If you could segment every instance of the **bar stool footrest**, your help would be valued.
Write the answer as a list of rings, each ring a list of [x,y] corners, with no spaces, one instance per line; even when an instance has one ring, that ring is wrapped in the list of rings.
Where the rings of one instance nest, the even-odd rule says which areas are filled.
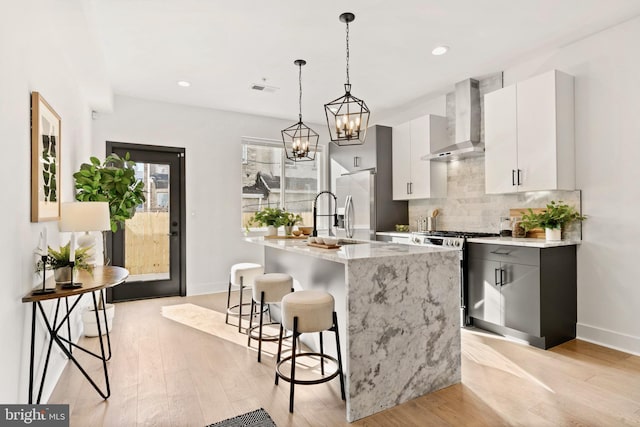
[[[248,333],[251,337],[251,339],[258,341],[260,338],[259,333],[253,334],[254,331],[259,330],[259,324],[255,325],[248,329]],[[277,334],[272,336],[270,335],[263,335],[262,341],[279,341],[279,335]],[[281,324],[278,322],[270,322],[268,323],[263,323],[263,334],[264,332],[264,327],[269,326],[278,326]],[[283,339],[291,338],[293,334],[289,332],[289,335],[283,336]]]
[[[336,370],[332,373],[315,380],[302,380],[297,378],[294,380],[294,384],[312,385],[319,384],[330,381],[339,375],[340,372],[339,367],[338,360],[335,358],[326,354],[311,352],[305,352],[301,353],[297,353],[295,357],[297,361],[301,357],[308,357],[315,356],[333,362],[336,366]],[[276,375],[285,381],[291,382],[291,378],[280,371],[281,365],[291,360],[293,356],[287,356],[280,361],[276,366]]]
[[[225,311],[230,315],[232,315],[238,317],[239,315],[239,311],[238,311],[240,304],[236,304],[231,306]],[[247,317],[251,315],[251,314],[249,309],[247,313],[243,312],[242,317]],[[242,305],[250,308],[251,304],[251,302],[247,302],[249,303],[243,303]],[[263,312],[267,312],[267,306],[266,304],[264,309],[263,307]],[[255,312],[257,313],[253,313],[253,315],[259,314],[259,312]]]

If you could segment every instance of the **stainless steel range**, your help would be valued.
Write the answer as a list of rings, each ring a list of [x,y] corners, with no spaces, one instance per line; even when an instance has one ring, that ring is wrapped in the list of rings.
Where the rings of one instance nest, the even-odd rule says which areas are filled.
[[[467,259],[466,238],[499,236],[497,233],[467,232],[455,231],[431,231],[429,232],[412,232],[409,240],[411,244],[425,246],[448,247],[458,249],[460,260],[460,291],[461,313],[461,326],[465,326],[469,324],[467,312]]]

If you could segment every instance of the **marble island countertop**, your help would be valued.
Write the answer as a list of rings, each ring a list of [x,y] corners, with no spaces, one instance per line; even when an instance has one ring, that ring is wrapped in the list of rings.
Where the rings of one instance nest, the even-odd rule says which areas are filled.
[[[331,261],[338,262],[345,264],[350,260],[380,258],[420,254],[446,252],[453,251],[455,249],[435,247],[402,245],[393,243],[383,242],[363,241],[359,243],[351,243],[343,245],[338,249],[327,249],[309,246],[306,240],[298,239],[266,239],[263,237],[245,237],[246,242],[260,244],[266,246],[303,254]]]
[[[323,290],[334,296],[340,339],[344,343],[341,347],[346,378],[346,419],[351,422],[392,407],[417,397],[460,382],[461,377],[460,304],[460,263],[458,250],[438,247],[414,246],[397,243],[362,241],[332,250],[307,246],[307,241],[300,239],[266,239],[262,237],[246,237],[245,241],[263,246],[265,272],[288,273],[294,278],[294,288]],[[302,339],[314,352],[318,350],[316,341],[303,334]],[[325,351],[335,354],[330,342],[325,342]]]
[[[495,237],[482,237],[480,238],[468,238],[466,242],[473,243],[492,244],[527,247],[540,248],[547,248],[565,246],[578,245],[582,242],[579,240],[571,240],[549,241],[544,239],[532,238]]]

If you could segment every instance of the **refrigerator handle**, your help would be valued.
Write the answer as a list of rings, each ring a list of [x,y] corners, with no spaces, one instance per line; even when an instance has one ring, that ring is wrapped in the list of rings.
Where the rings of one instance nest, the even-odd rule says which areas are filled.
[[[353,212],[353,207],[352,196],[348,195],[346,198],[345,207],[345,233],[347,238],[353,238],[353,226],[352,222]]]

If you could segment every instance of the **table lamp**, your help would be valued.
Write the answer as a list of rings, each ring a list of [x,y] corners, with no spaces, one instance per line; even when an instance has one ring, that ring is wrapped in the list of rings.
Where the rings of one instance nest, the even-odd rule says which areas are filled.
[[[109,206],[107,202],[71,202],[61,204],[61,218],[59,222],[59,230],[65,232],[71,232],[69,262],[71,269],[71,284],[62,286],[68,288],[81,287],[82,283],[73,283],[73,271],[75,264],[75,250],[76,248],[75,231],[86,232],[82,239],[83,241],[82,246],[89,246],[95,242],[94,238],[88,234],[91,231],[101,231],[110,230],[110,221]]]

